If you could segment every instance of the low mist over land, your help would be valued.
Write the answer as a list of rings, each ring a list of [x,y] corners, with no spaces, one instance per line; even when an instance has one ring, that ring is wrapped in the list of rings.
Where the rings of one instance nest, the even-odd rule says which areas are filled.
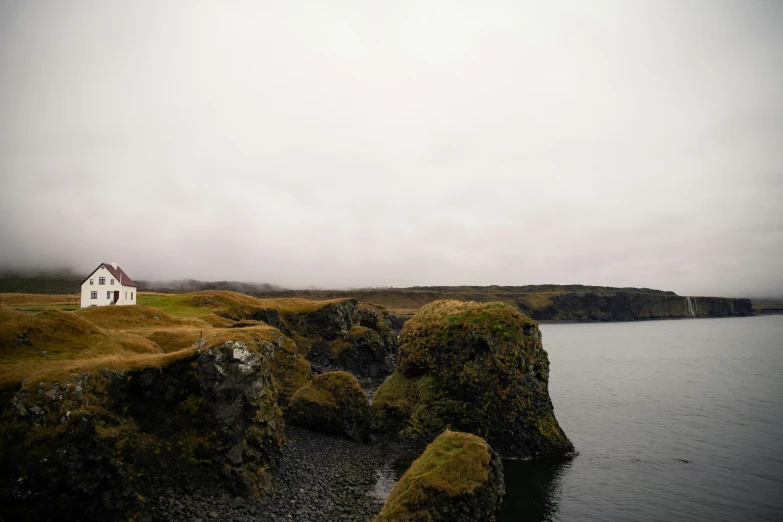
[[[64,267],[83,277],[101,263],[115,260],[136,280],[256,281],[286,288],[352,288],[381,286],[571,284],[662,288],[682,295],[783,296],[783,67],[783,3],[775,1],[607,2],[522,3],[501,1],[489,3],[422,2],[378,4],[354,1],[323,3],[76,2],[61,3],[2,2],[0,16],[0,266],[32,273]]]

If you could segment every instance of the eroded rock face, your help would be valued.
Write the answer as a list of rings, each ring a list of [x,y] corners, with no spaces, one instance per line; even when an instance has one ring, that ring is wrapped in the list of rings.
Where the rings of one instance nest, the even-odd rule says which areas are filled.
[[[565,320],[589,322],[600,321],[627,321],[653,319],[700,317],[716,317],[749,316],[753,313],[750,299],[740,299],[713,297],[692,297],[690,309],[687,303],[688,298],[670,293],[658,292],[654,293],[613,291],[584,292],[560,293],[552,295],[549,303],[540,307],[531,307],[522,302],[517,303],[521,311],[538,320]]]
[[[0,412],[0,518],[7,520],[107,520],[132,518],[140,507],[139,499],[152,476],[165,470],[160,482],[197,479],[204,484],[217,482],[247,499],[264,493],[269,487],[282,436],[283,423],[269,366],[267,343],[250,349],[241,343],[229,342],[171,363],[164,367],[123,372],[107,371],[71,375],[63,381],[29,384],[10,396]]]
[[[331,372],[315,376],[312,383],[300,388],[291,399],[286,414],[291,423],[303,426],[314,430],[341,435],[359,442],[368,442],[370,428],[370,409],[367,397],[355,377],[347,372]]]
[[[403,328],[400,338],[400,351],[397,369],[376,392],[372,406],[373,428],[427,441],[448,427],[482,436],[502,455],[511,457],[536,458],[567,456],[575,450],[557,422],[548,392],[549,364],[537,324],[510,306],[500,303],[465,303],[454,301],[437,301],[423,307]]]
[[[308,359],[314,368],[322,372],[336,369],[346,371],[360,377],[375,377],[389,375],[396,367],[397,345],[393,317],[382,307],[357,303],[353,298],[339,305],[329,305],[318,311],[314,319],[308,319],[314,340],[308,354]]]
[[[198,374],[209,423],[214,427],[217,439],[217,459],[221,463],[223,472],[229,479],[237,494],[257,496],[268,486],[260,483],[257,469],[268,465],[280,449],[280,429],[282,425],[281,413],[275,402],[275,394],[268,365],[262,359],[272,354],[254,353],[241,343],[227,342],[202,353],[198,360]]]
[[[16,393],[3,411],[2,420],[2,440],[0,444],[0,516],[10,520],[50,520],[60,518],[113,520],[133,505],[128,473],[116,459],[113,442],[99,435],[109,428],[100,419],[104,407],[91,404],[96,390],[122,394],[123,383],[115,379],[110,372],[97,375],[73,375],[67,382],[39,384]]]
[[[484,440],[474,435],[446,430],[432,442],[399,480],[390,494],[384,506],[373,522],[465,522],[484,521],[491,522],[495,520],[505,493],[503,471],[500,458]]]

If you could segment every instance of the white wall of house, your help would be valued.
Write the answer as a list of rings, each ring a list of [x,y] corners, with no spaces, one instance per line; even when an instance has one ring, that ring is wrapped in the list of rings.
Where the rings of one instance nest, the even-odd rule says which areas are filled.
[[[115,291],[119,291],[119,299],[116,304],[119,305],[136,305],[137,289],[133,287],[122,285],[103,265],[87,278],[81,287],[80,303],[82,308],[93,306],[107,306],[113,302],[113,296]],[[103,284],[101,284],[101,278],[105,278]],[[107,296],[107,292],[111,292],[111,296]]]

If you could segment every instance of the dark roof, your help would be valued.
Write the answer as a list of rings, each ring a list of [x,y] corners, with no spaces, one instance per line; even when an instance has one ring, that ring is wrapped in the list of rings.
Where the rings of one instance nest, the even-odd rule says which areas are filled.
[[[118,266],[116,270],[111,263],[102,263],[82,281],[81,285],[102,266],[106,268],[122,286],[137,287],[137,286],[129,276]]]

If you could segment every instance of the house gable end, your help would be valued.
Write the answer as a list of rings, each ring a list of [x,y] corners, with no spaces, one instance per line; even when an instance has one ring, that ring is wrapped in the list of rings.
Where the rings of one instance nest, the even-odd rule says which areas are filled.
[[[106,263],[102,263],[97,267],[82,281],[80,286],[82,285],[100,269],[105,268],[115,279],[121,286],[136,288],[137,286],[129,276],[119,267],[115,270],[111,264]]]

